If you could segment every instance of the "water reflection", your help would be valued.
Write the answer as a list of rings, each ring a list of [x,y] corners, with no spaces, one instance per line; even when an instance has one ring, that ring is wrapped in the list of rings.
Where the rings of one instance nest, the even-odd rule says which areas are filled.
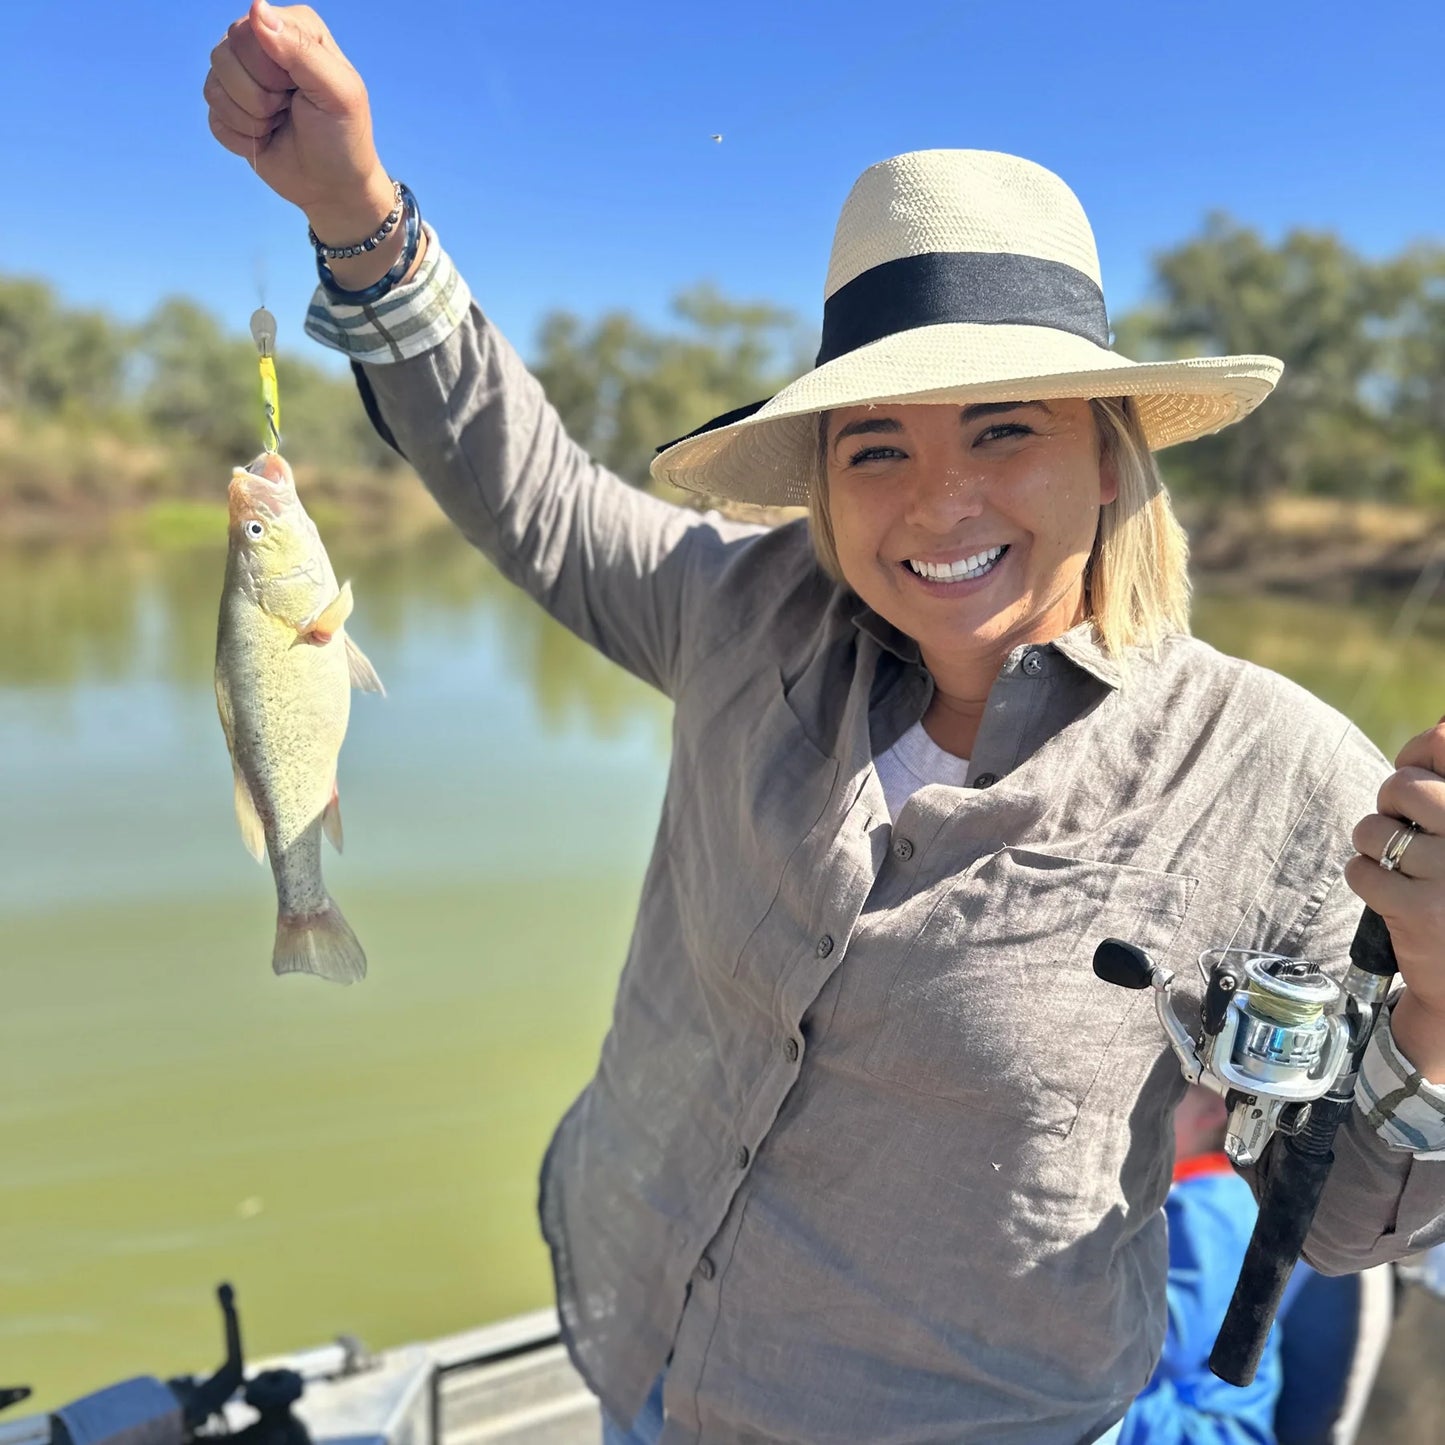
[[[0,552],[0,685],[19,686],[74,683],[86,679],[113,680],[133,674],[141,635],[138,615],[144,576],[153,563],[125,547],[36,546]]]
[[[224,542],[172,552],[146,552],[121,543],[19,547],[0,553],[0,688],[71,687],[82,684],[157,681],[191,688],[208,682],[214,654],[216,606],[224,562]],[[385,538],[346,537],[331,549],[339,576],[352,576],[358,603],[354,630],[367,646],[459,643],[471,636],[481,615],[499,637],[511,672],[527,680],[542,724],[553,733],[580,724],[611,737],[646,708],[628,677],[554,625],[452,530],[439,528],[391,545]],[[1393,604],[1348,607],[1277,597],[1208,596],[1196,600],[1195,629],[1223,650],[1278,670],[1352,715],[1387,751],[1440,716],[1437,676],[1445,629],[1440,604],[1429,609],[1413,636],[1381,653],[1396,609]]]
[[[223,542],[172,552],[146,552],[118,542],[16,547],[0,553],[0,688],[66,688],[83,684],[160,681],[183,687],[208,686],[214,656],[217,607],[225,556]],[[380,640],[401,648],[412,639],[433,646],[471,637],[481,614],[501,638],[512,672],[529,680],[542,724],[555,734],[579,723],[612,737],[642,711],[635,686],[624,674],[564,632],[452,531],[438,529],[389,547],[384,539],[344,541],[330,548],[337,573],[352,578],[358,609],[352,629],[370,650]]]

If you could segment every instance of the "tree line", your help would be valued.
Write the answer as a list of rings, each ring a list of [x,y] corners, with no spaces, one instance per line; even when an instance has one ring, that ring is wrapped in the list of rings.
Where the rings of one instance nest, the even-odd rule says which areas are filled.
[[[1445,506],[1445,247],[1422,245],[1385,260],[1367,259],[1330,233],[1295,229],[1277,243],[1218,213],[1193,238],[1155,257],[1151,299],[1115,322],[1118,350],[1140,361],[1188,355],[1264,352],[1288,364],[1275,398],[1247,423],[1160,456],[1171,486],[1185,496],[1262,499],[1285,494],[1326,494]],[[139,325],[126,325],[97,310],[66,307],[44,280],[0,276],[0,503],[45,503],[48,492],[72,490],[116,504],[166,495],[213,495],[215,470],[253,455],[260,443],[255,348],[190,299],[167,299]],[[807,367],[816,337],[795,314],[765,303],[733,301],[704,284],[675,298],[672,325],[656,328],[621,310],[588,321],[561,309],[545,317],[530,362],[572,435],[600,461],[636,484],[645,484],[653,448],[723,411],[767,395]],[[281,366],[284,446],[293,460],[341,475],[376,475],[397,466],[363,415],[352,380],[292,355]],[[122,483],[126,457],[148,458]]]

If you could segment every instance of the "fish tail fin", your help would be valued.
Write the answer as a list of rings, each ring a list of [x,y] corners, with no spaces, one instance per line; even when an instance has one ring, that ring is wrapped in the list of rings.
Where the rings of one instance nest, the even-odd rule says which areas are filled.
[[[359,981],[366,976],[366,956],[358,939],[335,903],[328,899],[326,907],[318,913],[278,916],[272,971],[278,974],[305,972],[342,984]]]

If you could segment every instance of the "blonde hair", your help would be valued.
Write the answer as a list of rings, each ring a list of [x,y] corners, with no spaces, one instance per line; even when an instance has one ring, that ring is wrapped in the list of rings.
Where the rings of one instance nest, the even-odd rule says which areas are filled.
[[[1129,648],[1154,649],[1168,635],[1189,633],[1188,543],[1185,534],[1174,513],[1144,433],[1133,398],[1090,399],[1099,445],[1101,466],[1111,467],[1119,485],[1116,498],[1101,508],[1098,528],[1084,574],[1086,612],[1105,652],[1122,663]],[[829,412],[819,413],[815,475],[809,488],[810,533],[820,566],[836,581],[845,582],[838,560],[827,496],[826,450]]]

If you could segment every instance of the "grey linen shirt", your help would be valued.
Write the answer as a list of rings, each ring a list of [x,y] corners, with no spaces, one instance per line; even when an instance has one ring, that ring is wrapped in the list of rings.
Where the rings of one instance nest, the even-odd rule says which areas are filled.
[[[1178,974],[1187,1012],[1198,1007],[1197,954],[1230,941],[1317,959],[1339,974],[1361,909],[1340,878],[1354,821],[1371,810],[1386,763],[1342,717],[1290,682],[1182,636],[1120,673],[1084,628],[1010,654],[991,690],[965,787],[924,786],[891,823],[872,759],[924,713],[933,686],[915,645],[819,571],[803,523],[767,531],[672,507],[616,480],[570,443],[532,377],[476,309],[434,238],[423,276],[378,308],[313,307],[309,329],[360,358],[366,399],[460,530],[560,622],[674,700],[672,761],[660,825],[597,1073],[559,1125],[544,1162],[540,1205],[569,1352],[614,1419],[629,1422],[666,1364],[664,1442],[1060,1442],[1093,1441],[1119,1418],[1149,1377],[1164,1335],[1172,1111],[1184,1086],[1148,997],[1097,982],[1090,956],[1105,935],[1135,941]],[[1344,1131],[1308,1253],[1326,1271],[1354,1270],[1445,1238],[1445,1164],[1415,1156],[1357,1110]]]

